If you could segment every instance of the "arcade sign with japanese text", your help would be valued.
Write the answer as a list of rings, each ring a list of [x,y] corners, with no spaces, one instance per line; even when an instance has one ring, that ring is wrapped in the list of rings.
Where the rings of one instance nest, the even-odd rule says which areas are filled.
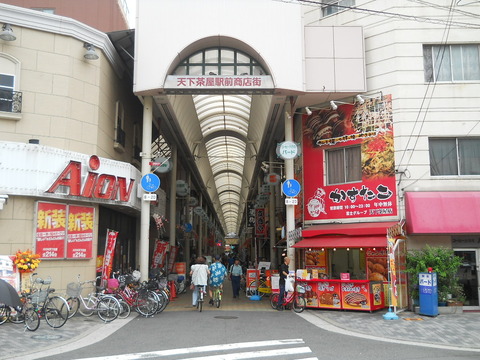
[[[180,75],[168,75],[165,84],[165,89],[180,90],[195,90],[218,89],[247,89],[274,90],[274,85],[271,76],[238,75],[202,75],[196,76]]]

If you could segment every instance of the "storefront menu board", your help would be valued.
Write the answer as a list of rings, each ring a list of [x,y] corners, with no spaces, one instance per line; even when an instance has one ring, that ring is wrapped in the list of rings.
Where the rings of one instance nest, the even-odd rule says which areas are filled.
[[[57,203],[37,202],[36,223],[37,221],[35,238],[36,244],[35,251],[39,254],[42,259],[88,259],[92,258],[94,211],[93,207],[69,205]]]

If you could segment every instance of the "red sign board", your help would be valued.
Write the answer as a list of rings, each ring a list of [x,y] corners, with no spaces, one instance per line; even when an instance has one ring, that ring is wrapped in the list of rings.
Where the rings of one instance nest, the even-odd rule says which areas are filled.
[[[256,209],[255,210],[256,217],[255,226],[255,235],[258,236],[266,236],[267,232],[266,221],[265,209],[263,208],[258,208]]]
[[[37,217],[36,234],[35,238],[36,242],[36,253],[40,254],[40,257],[44,259],[60,259],[65,257],[66,218],[67,205],[63,204],[55,203],[37,202]]]
[[[68,220],[67,243],[67,253],[66,257],[74,259],[91,258],[92,256],[93,233],[94,221],[94,207],[77,206],[71,205],[68,208]]]
[[[390,95],[377,99],[370,99],[361,105],[340,105],[337,110],[321,109],[303,117],[303,141],[304,175],[303,179],[304,199],[304,221],[382,217],[397,215],[396,185],[394,163],[393,124]],[[355,180],[337,181],[343,177],[342,170],[354,168],[358,167],[358,174],[353,170]],[[331,155],[330,159],[340,165],[328,171],[326,151]],[[359,147],[359,154],[342,152],[343,149]],[[330,175],[336,179],[329,182]]]

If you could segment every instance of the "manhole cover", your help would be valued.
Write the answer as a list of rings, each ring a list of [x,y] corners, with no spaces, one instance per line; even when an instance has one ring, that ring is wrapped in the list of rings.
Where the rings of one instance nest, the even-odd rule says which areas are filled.
[[[57,340],[62,338],[62,336],[60,335],[33,335],[32,338],[38,340]]]
[[[239,317],[233,316],[216,316],[213,318],[220,319],[227,319],[225,320],[232,319],[236,319]]]
[[[404,318],[404,320],[409,321],[423,321],[423,319],[421,318]]]

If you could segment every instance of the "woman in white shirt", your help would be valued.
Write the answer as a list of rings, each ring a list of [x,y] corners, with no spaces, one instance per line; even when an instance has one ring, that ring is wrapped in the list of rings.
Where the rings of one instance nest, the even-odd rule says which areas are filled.
[[[193,290],[192,297],[192,303],[195,308],[197,306],[198,292],[198,286],[203,286],[205,292],[208,281],[208,277],[210,273],[207,264],[205,264],[205,258],[201,257],[197,257],[196,264],[192,265],[191,268],[190,275],[192,279],[192,282],[195,286]]]

